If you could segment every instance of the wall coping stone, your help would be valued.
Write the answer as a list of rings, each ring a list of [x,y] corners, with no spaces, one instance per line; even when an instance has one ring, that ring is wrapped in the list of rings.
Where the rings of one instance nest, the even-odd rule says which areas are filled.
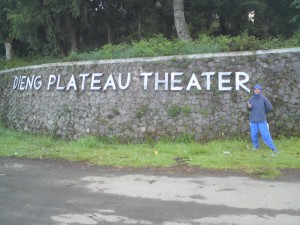
[[[155,57],[133,58],[119,59],[101,60],[79,61],[70,62],[50,63],[38,65],[31,66],[21,67],[10,69],[0,71],[0,75],[4,75],[6,73],[17,71],[35,69],[45,68],[52,67],[71,66],[90,65],[94,65],[123,63],[146,62],[165,61],[175,59],[198,59],[207,58],[228,57],[247,56],[256,54],[257,55],[277,53],[287,53],[300,52],[300,46],[295,48],[272,49],[268,50],[246,51],[231,52],[213,53],[198,54],[188,55],[181,55],[165,56]]]

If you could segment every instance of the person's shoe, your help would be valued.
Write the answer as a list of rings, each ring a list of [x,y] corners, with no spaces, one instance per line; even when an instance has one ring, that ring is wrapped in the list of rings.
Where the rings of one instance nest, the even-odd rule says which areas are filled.
[[[278,154],[278,153],[277,149],[272,149],[271,157],[272,156],[273,157]]]
[[[258,151],[258,148],[253,147],[252,150],[254,151]]]

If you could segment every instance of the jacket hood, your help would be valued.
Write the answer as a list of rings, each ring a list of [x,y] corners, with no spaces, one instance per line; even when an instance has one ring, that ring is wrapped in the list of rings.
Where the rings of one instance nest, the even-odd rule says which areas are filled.
[[[260,93],[258,94],[253,93],[255,94],[253,95],[258,95],[262,94],[262,87],[261,86],[257,84],[257,86],[256,84],[253,88],[253,91],[255,89],[259,89],[260,91]]]

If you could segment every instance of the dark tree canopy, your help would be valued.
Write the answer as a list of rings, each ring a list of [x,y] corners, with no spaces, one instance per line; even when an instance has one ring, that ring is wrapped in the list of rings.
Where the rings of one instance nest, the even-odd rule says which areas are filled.
[[[17,56],[40,55],[59,55],[66,56],[72,52],[92,50],[99,48],[106,44],[129,43],[143,39],[147,39],[156,35],[160,34],[169,39],[176,38],[186,39],[195,38],[202,34],[213,35],[226,35],[235,36],[244,32],[261,39],[279,36],[288,38],[300,29],[299,17],[300,5],[300,0],[196,0],[131,0],[125,1],[111,0],[0,0],[0,7],[0,50],[5,56],[4,44],[10,42]]]

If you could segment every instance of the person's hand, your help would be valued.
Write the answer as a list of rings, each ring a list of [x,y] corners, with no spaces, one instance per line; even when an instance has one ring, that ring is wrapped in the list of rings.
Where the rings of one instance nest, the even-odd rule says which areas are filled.
[[[252,106],[250,102],[248,102],[248,108],[251,108]]]

